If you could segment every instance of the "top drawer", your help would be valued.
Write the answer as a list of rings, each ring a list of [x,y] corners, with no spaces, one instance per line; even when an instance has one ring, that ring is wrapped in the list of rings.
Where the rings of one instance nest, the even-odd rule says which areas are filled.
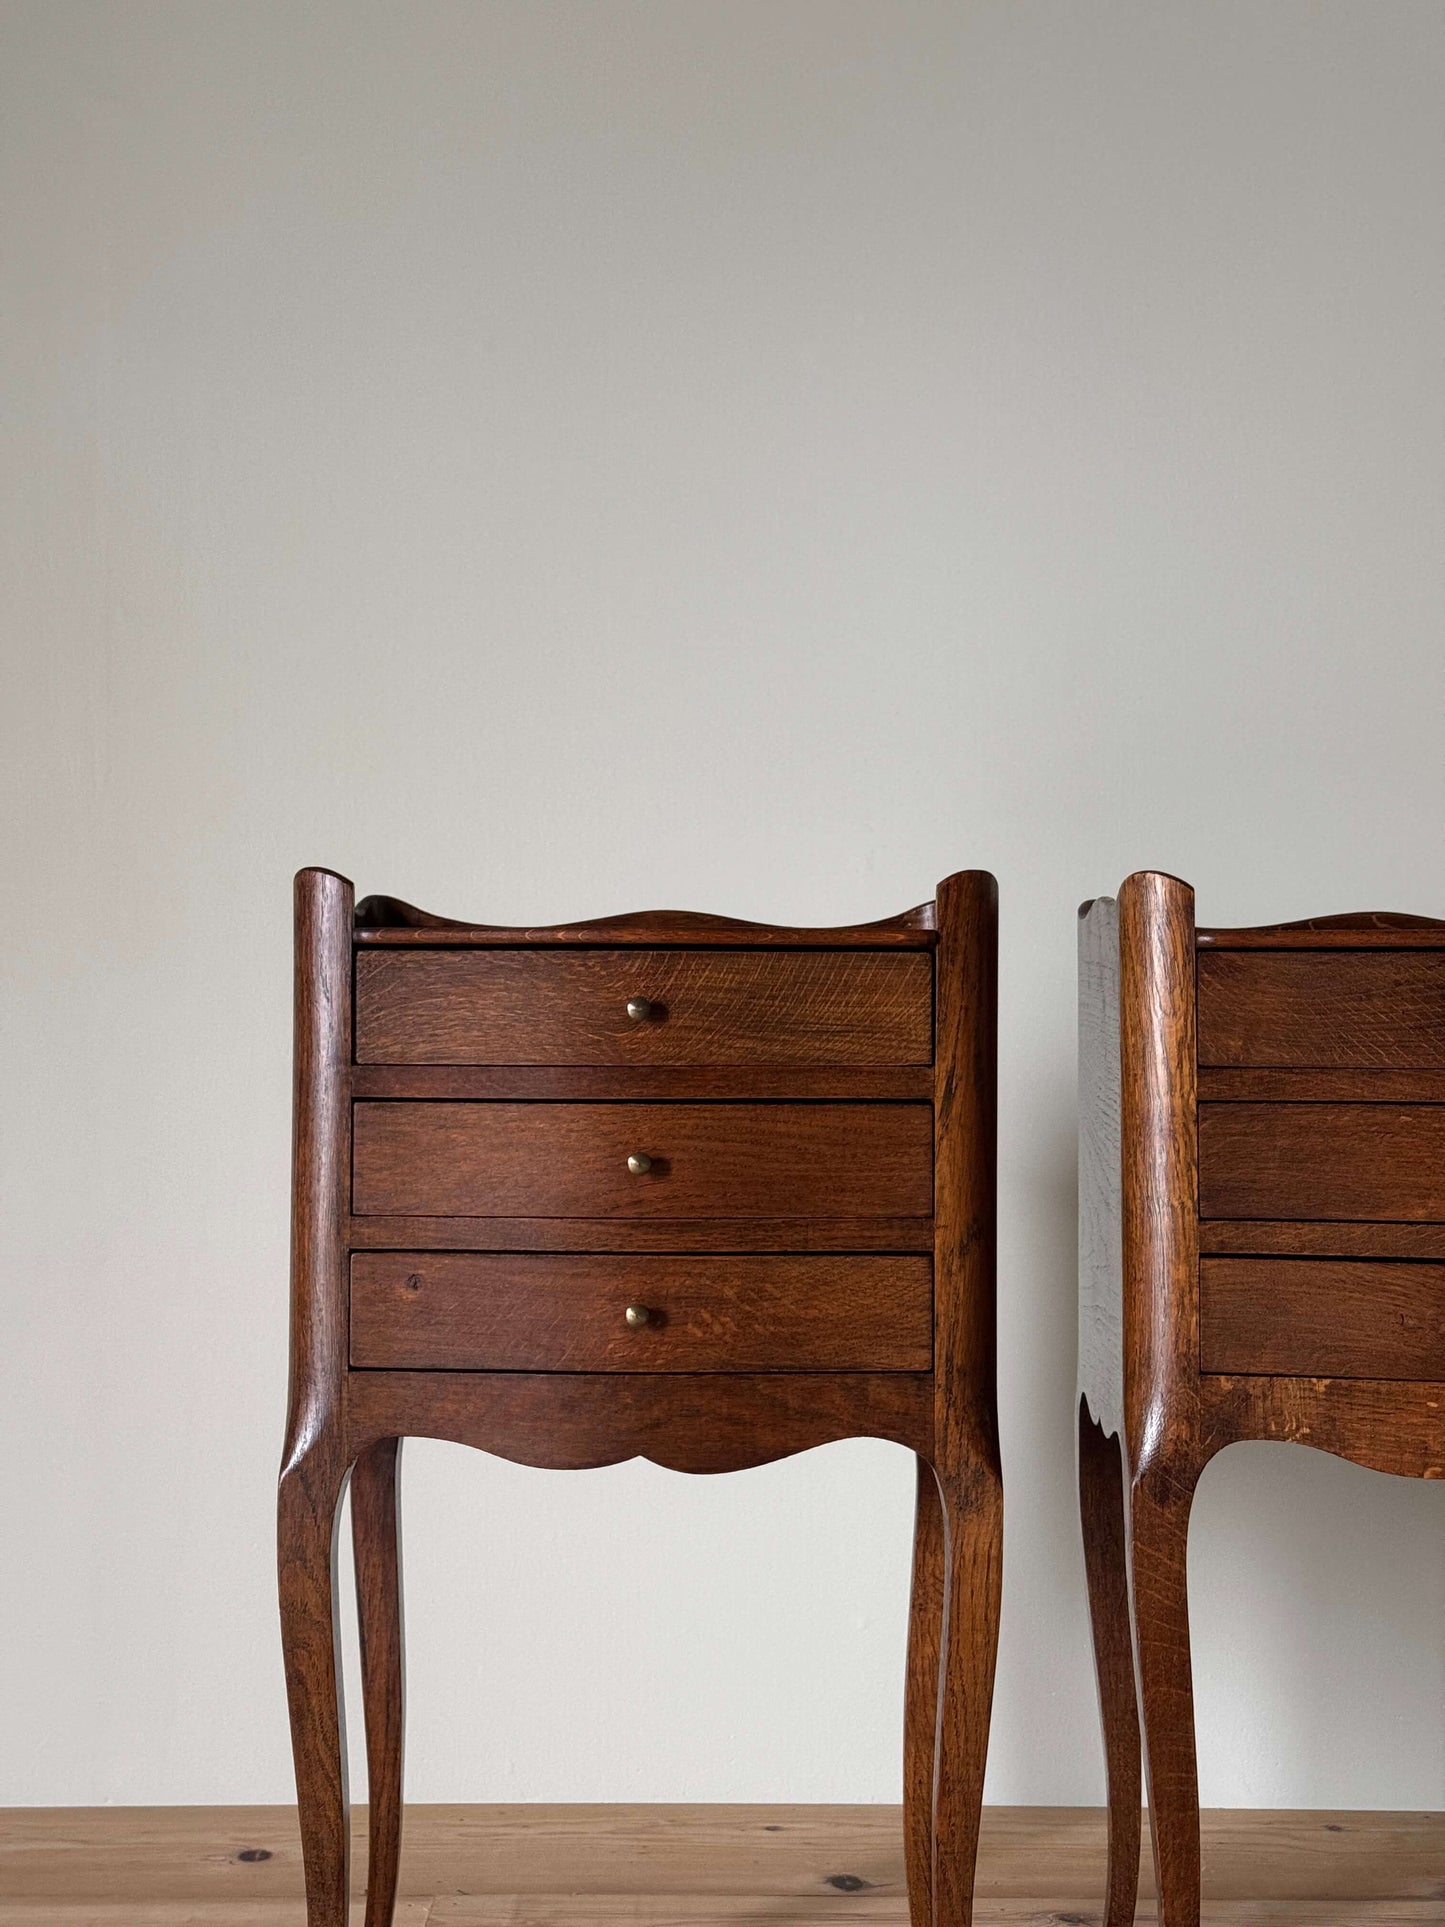
[[[1445,950],[1300,951],[1290,952],[1203,950],[1198,955],[1198,1055],[1201,1066],[1429,1069],[1445,1068]]]
[[[362,951],[356,958],[355,1049],[358,1064],[478,1064],[667,1065],[810,1064],[831,1065],[928,1064],[932,1056],[932,959],[925,952],[636,949]]]

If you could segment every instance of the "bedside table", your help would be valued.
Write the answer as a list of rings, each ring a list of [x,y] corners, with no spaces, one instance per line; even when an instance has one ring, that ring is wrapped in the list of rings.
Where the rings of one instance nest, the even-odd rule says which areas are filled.
[[[1388,1473],[1445,1476],[1445,923],[1388,914],[1349,916],[1257,929],[1196,929],[1192,890],[1172,877],[1142,872],[1080,912],[1080,1498],[1109,1782],[1108,1927],[1134,1919],[1140,1845],[1140,1708],[1162,1927],[1198,1927],[1200,1854],[1186,1571],[1187,1528],[1194,1489],[1207,1460],[1235,1439],[1297,1440]]]
[[[796,930],[672,912],[533,931],[460,925],[375,896],[355,906],[348,881],[316,868],[296,878],[296,1044],[290,1409],[279,1492],[280,1601],[310,1927],[344,1927],[348,1889],[348,1813],[335,1614],[337,1505],[350,1479],[370,1791],[367,1927],[390,1923],[396,1889],[402,1802],[402,1633],[397,1506],[398,1442],[410,1434],[460,1441],[536,1467],[587,1468],[635,1458],[701,1474],[753,1466],[848,1436],[889,1438],[917,1455],[918,1471],[905,1701],[905,1845],[913,1927],[968,1927],[997,1637],[1001,1544],[994,1354],[996,884],[981,871],[951,876],[923,908],[858,929]]]

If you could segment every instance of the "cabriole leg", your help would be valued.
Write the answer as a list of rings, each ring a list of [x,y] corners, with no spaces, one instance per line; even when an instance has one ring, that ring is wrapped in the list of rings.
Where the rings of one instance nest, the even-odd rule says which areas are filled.
[[[278,1564],[281,1623],[306,1888],[307,1927],[346,1927],[349,1878],[349,1803],[337,1612],[337,1523],[347,1468],[321,1443],[283,1471],[278,1492]]]
[[[905,1699],[903,1805],[906,1873],[911,1927],[931,1927],[935,1748],[938,1718],[940,1645],[945,1595],[945,1539],[942,1507],[937,1478],[928,1462],[918,1457]]]
[[[1141,1751],[1129,1602],[1123,1460],[1119,1437],[1105,1435],[1081,1399],[1079,1414],[1079,1482],[1080,1508],[1098,1690],[1106,1760],[1108,1812],[1108,1854],[1104,1927],[1130,1927],[1136,1911],[1141,1845]]]
[[[945,1584],[936,1747],[932,1895],[934,1927],[972,1927],[972,1902],[997,1646],[1002,1564],[1002,1491],[996,1465],[979,1459],[959,1469],[937,1469],[945,1532]]]
[[[398,1483],[400,1440],[392,1438],[375,1442],[360,1455],[353,1470],[350,1491],[368,1768],[368,1867],[365,1927],[391,1927],[397,1890],[402,1824],[404,1713],[404,1648]]]
[[[1151,1831],[1158,1888],[1160,1927],[1200,1927],[1200,1837],[1187,1582],[1188,1523],[1200,1466],[1188,1461],[1154,1462],[1134,1481],[1130,1511],[1130,1576],[1138,1687],[1146,1756]]]

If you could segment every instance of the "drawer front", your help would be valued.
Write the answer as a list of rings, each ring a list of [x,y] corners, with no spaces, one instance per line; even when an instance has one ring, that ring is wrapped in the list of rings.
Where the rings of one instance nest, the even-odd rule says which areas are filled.
[[[1199,1185],[1201,1218],[1434,1222],[1445,1220],[1445,1105],[1206,1103],[1199,1105]]]
[[[568,1372],[928,1371],[932,1365],[932,1260],[919,1256],[640,1256],[374,1252],[352,1256],[350,1358],[354,1368]]]
[[[426,1103],[357,1103],[353,1110],[353,1210],[358,1214],[585,1218],[618,1220],[928,1216],[932,1208],[932,1108],[924,1103],[704,1104]],[[634,1173],[629,1158],[648,1167]]]
[[[926,951],[532,950],[363,952],[356,959],[355,1053],[359,1063],[416,1064],[734,1065],[795,1063],[824,1065],[927,1064],[932,1056],[932,959]],[[647,1014],[630,1018],[629,1003]]]
[[[1198,1049],[1200,1065],[1263,1067],[1369,1067],[1419,1070],[1445,1067],[1445,951],[1309,952],[1282,953],[1202,950],[1198,957]]]
[[[1205,1372],[1445,1382],[1445,1264],[1216,1257],[1201,1260],[1201,1362]]]

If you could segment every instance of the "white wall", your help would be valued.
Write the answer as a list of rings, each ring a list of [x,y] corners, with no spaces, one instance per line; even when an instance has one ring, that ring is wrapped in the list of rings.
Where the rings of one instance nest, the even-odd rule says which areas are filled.
[[[1090,1802],[1102,1792],[1072,1490],[1075,904],[1147,864],[1192,878],[1204,921],[1244,922],[1366,906],[1442,913],[1442,353],[1445,13],[1433,0],[1018,5],[1015,0],[689,0],[379,4],[337,0],[13,0],[3,8],[6,784],[4,1070],[4,1801],[212,1802],[290,1797],[270,1545],[285,1379],[290,872],[311,861],[450,914],[528,923],[663,903],[811,924],[891,913],[961,865],[995,868],[1003,898],[1001,1384],[1008,1504],[1007,1594],[989,1796],[998,1801]],[[718,1482],[633,1467],[561,1478],[425,1442],[407,1449],[412,1792],[420,1799],[885,1799],[896,1797],[910,1480],[898,1450],[864,1442]],[[1211,1469],[1196,1511],[1195,1601],[1204,1795],[1212,1803],[1438,1806],[1445,1797],[1445,1492],[1258,1445]]]

